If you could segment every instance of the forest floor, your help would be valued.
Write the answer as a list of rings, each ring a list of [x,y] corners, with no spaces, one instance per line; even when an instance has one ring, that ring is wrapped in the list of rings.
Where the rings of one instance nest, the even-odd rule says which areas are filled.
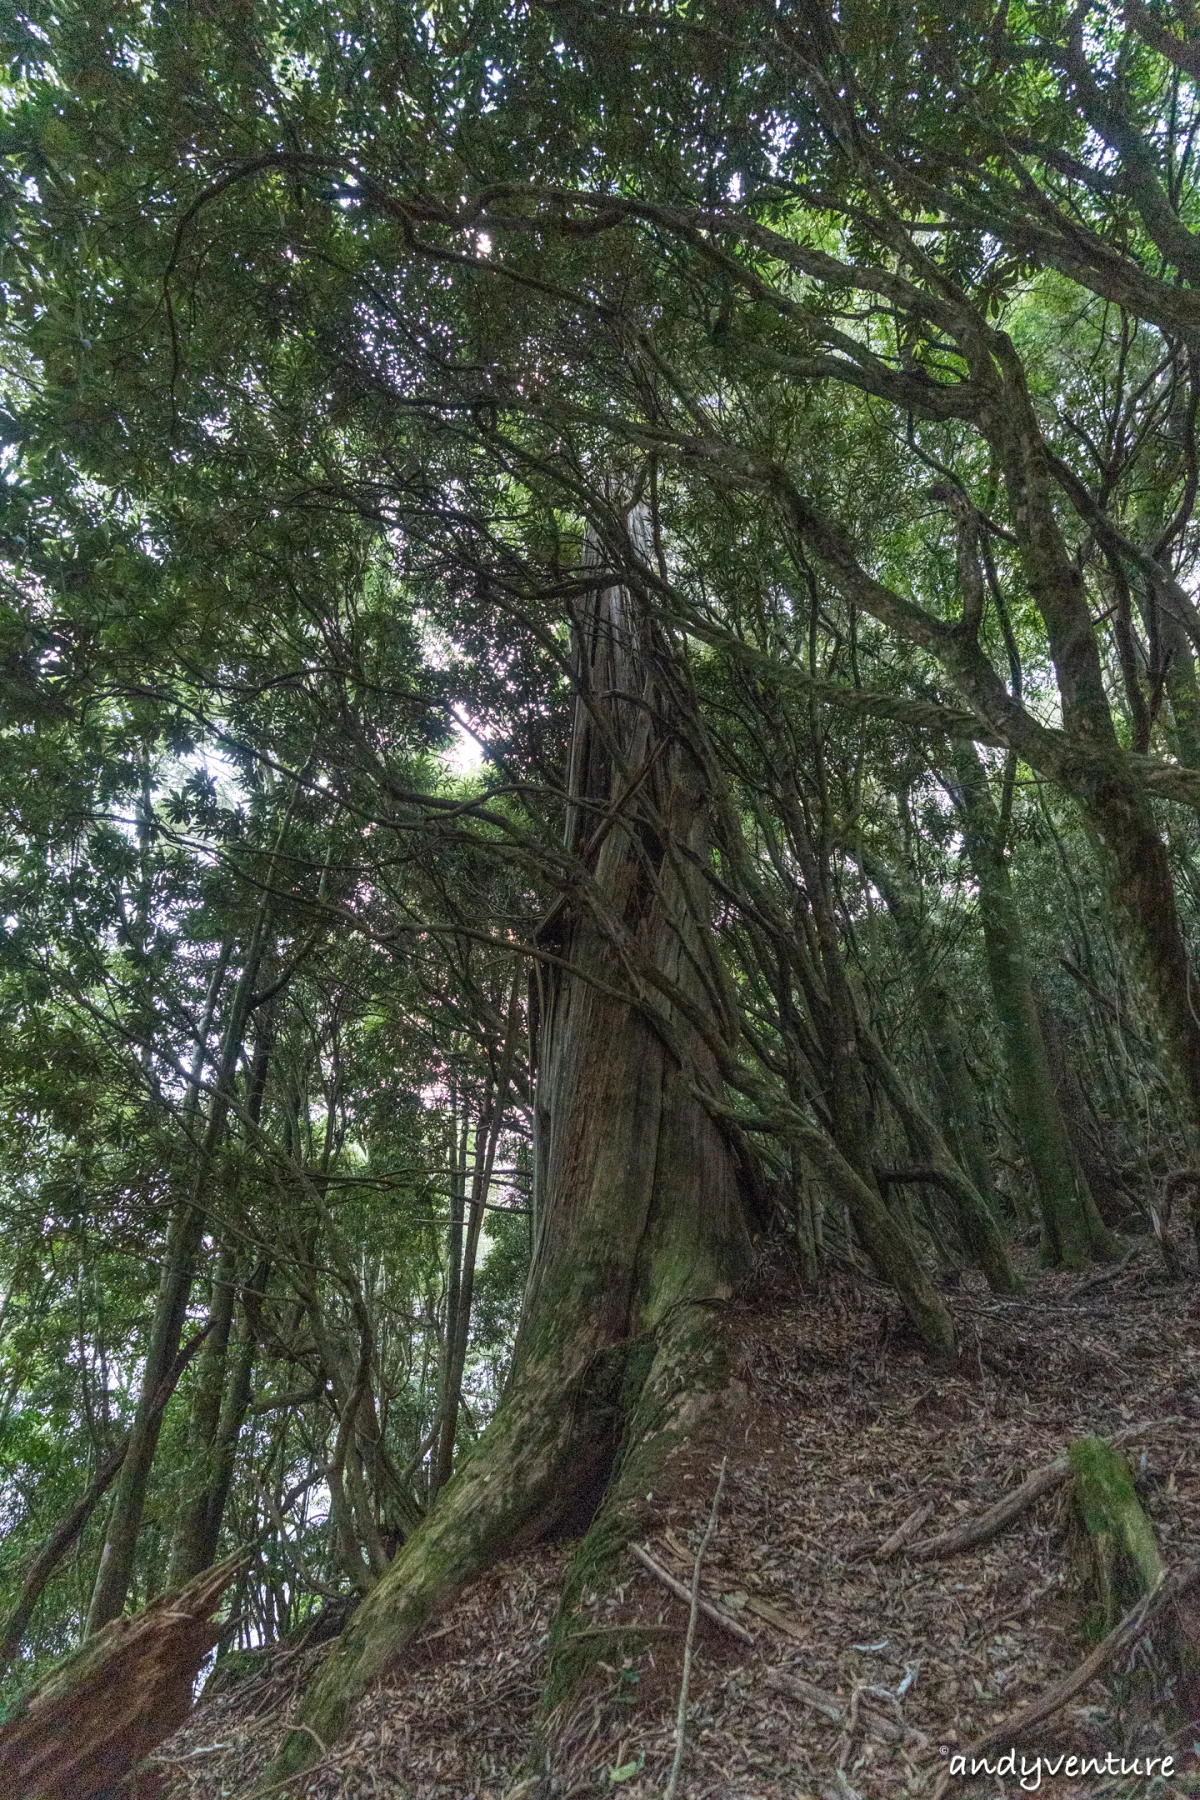
[[[941,1561],[872,1554],[920,1504],[933,1505],[921,1538],[978,1514],[1085,1433],[1110,1434],[1141,1421],[1175,1420],[1129,1447],[1138,1487],[1170,1570],[1200,1553],[1200,1285],[1166,1280],[1148,1243],[1122,1272],[1105,1280],[1032,1271],[1022,1299],[997,1301],[970,1276],[948,1295],[965,1353],[956,1374],[935,1373],[922,1358],[891,1296],[871,1283],[844,1276],[814,1299],[777,1272],[727,1312],[739,1407],[715,1441],[676,1457],[654,1499],[649,1549],[686,1582],[725,1452],[728,1460],[720,1513],[703,1567],[702,1590],[754,1633],[752,1648],[701,1617],[680,1794],[691,1800],[880,1800],[935,1793],[953,1754],[1016,1712],[1084,1658],[1090,1593],[1064,1487],[1046,1496],[988,1544]],[[569,1545],[536,1547],[493,1569],[427,1629],[399,1672],[360,1705],[353,1736],[332,1748],[320,1770],[286,1790],[316,1800],[499,1800],[519,1782],[537,1707],[545,1648]],[[597,1621],[665,1626],[640,1657],[616,1667],[554,1781],[557,1795],[661,1796],[670,1768],[687,1607],[630,1556],[621,1588],[596,1603]],[[1020,1749],[1052,1755],[1174,1755],[1174,1778],[1039,1776],[1043,1799],[1200,1794],[1199,1726],[1183,1727],[1163,1702],[1162,1671],[1144,1641],[1135,1663],[1090,1686]],[[154,1759],[171,1800],[221,1800],[246,1784],[271,1752],[323,1648],[264,1657],[264,1671],[205,1701]],[[954,1780],[946,1791],[985,1799],[1024,1792],[1018,1774]]]

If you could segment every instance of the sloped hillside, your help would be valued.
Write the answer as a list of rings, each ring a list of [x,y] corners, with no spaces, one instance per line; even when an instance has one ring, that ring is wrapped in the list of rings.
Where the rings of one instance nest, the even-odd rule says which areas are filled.
[[[970,1277],[948,1296],[965,1350],[956,1374],[935,1375],[922,1359],[891,1295],[849,1276],[812,1301],[781,1271],[767,1277],[765,1298],[730,1305],[723,1322],[737,1370],[732,1409],[711,1420],[703,1441],[676,1459],[648,1506],[647,1549],[662,1569],[687,1585],[723,1457],[727,1468],[716,1526],[702,1566],[701,1590],[732,1625],[699,1614],[680,1794],[737,1800],[876,1799],[937,1792],[955,1755],[991,1732],[1006,1747],[1003,1725],[1085,1657],[1095,1588],[1085,1540],[1062,1479],[986,1541],[955,1554],[922,1556],[920,1545],[979,1516],[1083,1434],[1124,1434],[1140,1495],[1171,1571],[1200,1553],[1200,1309],[1193,1286],[1165,1282],[1148,1249],[1119,1274],[1088,1278],[1031,1274],[1024,1298],[998,1301]],[[505,1795],[662,1795],[670,1770],[688,1606],[631,1553],[626,1581],[600,1604],[589,1630],[612,1635],[600,1687],[568,1718],[539,1719],[541,1671],[567,1546],[539,1545],[495,1568],[425,1633],[405,1665],[360,1706],[354,1733],[289,1791],[325,1800],[394,1795],[409,1800],[498,1800]],[[1177,1676],[1158,1627],[1018,1746],[1028,1755],[1175,1758],[1168,1783],[1112,1774],[1037,1776],[1043,1795],[1200,1794],[1200,1776],[1186,1719],[1198,1699]],[[299,1645],[279,1650],[207,1700],[152,1761],[163,1800],[220,1800],[249,1788],[326,1649]],[[1020,1780],[980,1774],[949,1791],[1013,1794]],[[548,1781],[527,1765],[535,1741],[550,1764]],[[886,1546],[903,1525],[914,1548]]]

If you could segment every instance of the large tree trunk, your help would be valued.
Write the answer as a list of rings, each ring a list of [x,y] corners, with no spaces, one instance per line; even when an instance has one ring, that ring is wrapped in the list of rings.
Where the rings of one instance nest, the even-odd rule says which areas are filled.
[[[708,959],[706,886],[694,863],[710,851],[705,782],[670,728],[671,701],[656,673],[656,649],[623,588],[598,586],[580,634],[580,688],[572,760],[568,844],[583,867],[576,900],[560,905],[548,923],[533,995],[537,1064],[536,1240],[523,1317],[506,1394],[480,1442],[354,1617],[311,1692],[266,1779],[296,1771],[343,1729],[358,1694],[391,1664],[434,1610],[496,1557],[571,1517],[583,1496],[602,1494],[625,1425],[664,1354],[698,1372],[710,1331],[709,1303],[726,1296],[749,1267],[749,1238],[732,1147],[695,1094],[720,1086],[711,1051],[685,1010],[697,1009],[719,1030],[722,1004]],[[642,1427],[639,1466],[665,1448],[670,1434]],[[671,987],[689,999],[684,1010],[663,996]]]

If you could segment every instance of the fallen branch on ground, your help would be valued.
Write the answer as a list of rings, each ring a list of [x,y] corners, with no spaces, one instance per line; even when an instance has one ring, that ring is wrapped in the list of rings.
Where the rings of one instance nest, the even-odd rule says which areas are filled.
[[[689,1588],[666,1569],[642,1546],[632,1542],[629,1547],[632,1553],[643,1566],[679,1598],[690,1604],[691,1596]],[[753,1647],[756,1641],[753,1634],[721,1608],[701,1596],[698,1602],[699,1610],[715,1623],[747,1645]]]
[[[788,1614],[785,1610],[758,1596],[750,1595],[746,1601],[746,1609],[784,1635],[801,1642],[809,1642],[812,1633],[799,1617]]]
[[[982,1514],[932,1538],[909,1545],[905,1553],[913,1562],[952,1556],[990,1540],[1038,1500],[1070,1478],[1073,1468],[1064,1452],[1052,1462],[1033,1472],[1015,1489]],[[1106,1440],[1113,1448],[1185,1423],[1179,1415],[1161,1420],[1144,1422],[1124,1428]]]
[[[888,1691],[860,1684],[856,1685],[850,1704],[846,1706],[834,1695],[815,1686],[790,1670],[773,1670],[765,1678],[765,1684],[772,1690],[796,1701],[844,1727],[851,1736],[860,1723],[865,1731],[888,1743],[895,1743],[907,1738],[921,1738],[922,1734],[904,1721],[895,1696]],[[882,1710],[881,1703],[890,1710]]]
[[[913,1511],[883,1542],[874,1554],[876,1560],[883,1561],[888,1559],[912,1540],[934,1511],[934,1504],[932,1500],[926,1500]]]

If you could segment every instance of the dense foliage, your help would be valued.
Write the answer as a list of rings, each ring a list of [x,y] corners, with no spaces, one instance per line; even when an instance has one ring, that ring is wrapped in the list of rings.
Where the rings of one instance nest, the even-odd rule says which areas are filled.
[[[13,1688],[92,1627],[245,1543],[257,1552],[232,1606],[243,1646],[283,1635],[325,1600],[374,1586],[498,1403],[538,1223],[537,995],[563,907],[593,911],[621,991],[666,1033],[662,994],[594,878],[611,815],[580,789],[571,733],[603,710],[580,648],[596,589],[619,579],[649,621],[657,694],[710,797],[711,1023],[691,1012],[720,1078],[704,1099],[737,1146],[759,1229],[783,1237],[808,1282],[840,1258],[892,1278],[931,1345],[940,1329],[917,1287],[973,1265],[1003,1288],[1021,1242],[1066,1265],[1120,1254],[1119,1233],[1158,1230],[1172,1263],[1200,1116],[1200,1012],[1192,970],[1200,764],[1198,534],[1200,25],[1189,7],[1034,4],[436,4],[423,9],[307,0],[180,6],[46,0],[10,19],[4,133],[0,1081],[0,1590],[11,1618],[39,1548],[83,1495],[94,1503],[5,1644]],[[854,1209],[860,1187],[898,1227],[912,1270]]]

